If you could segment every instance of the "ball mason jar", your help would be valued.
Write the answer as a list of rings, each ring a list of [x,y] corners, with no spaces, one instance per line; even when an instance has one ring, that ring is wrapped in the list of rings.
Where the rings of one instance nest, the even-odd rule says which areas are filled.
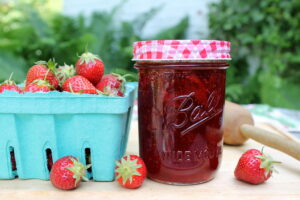
[[[138,102],[139,140],[139,147],[140,155],[144,160],[148,170],[148,177],[155,181],[169,184],[184,185],[203,183],[213,179],[221,161],[223,141],[222,120],[225,90],[226,70],[229,66],[227,62],[230,58],[230,42],[211,40],[159,40],[157,41],[142,41],[134,43],[134,55],[133,59],[137,63],[133,66],[138,69],[139,75]]]

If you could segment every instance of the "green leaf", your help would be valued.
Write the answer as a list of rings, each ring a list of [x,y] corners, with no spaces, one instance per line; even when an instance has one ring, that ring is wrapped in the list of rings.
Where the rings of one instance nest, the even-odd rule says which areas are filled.
[[[261,90],[261,95],[263,102],[272,106],[279,107],[284,107],[292,109],[298,109],[300,108],[300,104],[299,99],[300,89],[298,85],[293,84],[293,82],[289,81],[289,79],[285,80],[270,74],[262,75],[263,83]]]
[[[228,69],[226,97],[238,103],[256,103],[269,104],[273,106],[300,109],[299,101],[300,95],[299,87],[300,83],[299,59],[300,57],[300,40],[299,27],[300,15],[296,15],[300,8],[299,0],[287,1],[273,0],[255,1],[221,0],[217,3],[212,3],[209,7],[208,19],[209,21],[209,37],[221,40],[228,40],[232,43],[231,50],[231,58],[232,56],[231,67]]]
[[[1,53],[0,58],[0,79],[7,79],[12,70],[15,72],[14,78],[22,82],[25,78],[25,71],[38,60],[48,60],[53,57],[60,66],[65,63],[75,65],[78,59],[78,55],[82,55],[87,45],[89,51],[97,55],[104,61],[106,73],[115,72],[122,74],[132,74],[132,77],[128,77],[128,81],[137,81],[137,70],[133,67],[135,63],[131,61],[132,57],[132,45],[135,41],[151,39],[180,39],[184,38],[188,27],[188,17],[183,18],[178,24],[164,30],[158,30],[154,37],[144,39],[141,35],[146,24],[159,12],[161,7],[151,8],[146,12],[141,14],[135,19],[128,21],[118,19],[120,10],[127,1],[123,1],[109,12],[94,12],[88,17],[82,15],[74,16],[65,16],[62,14],[51,12],[45,14],[40,12],[45,10],[44,4],[39,1],[31,0],[27,1],[16,1],[8,6],[0,7],[0,49]],[[51,0],[45,0],[46,3]]]

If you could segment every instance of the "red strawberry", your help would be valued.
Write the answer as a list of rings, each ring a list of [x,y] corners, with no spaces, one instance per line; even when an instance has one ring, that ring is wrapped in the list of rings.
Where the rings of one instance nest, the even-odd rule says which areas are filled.
[[[97,85],[96,88],[101,91],[104,95],[113,96],[124,96],[126,79],[125,78],[125,77],[118,74],[112,73],[113,74],[108,74],[103,76],[101,80]]]
[[[62,87],[64,92],[65,91],[75,93],[80,93],[80,94],[84,93],[89,94],[98,94],[97,89],[94,87],[92,83],[87,80],[87,79],[82,76],[77,75],[67,79],[64,83]]]
[[[119,184],[126,188],[133,189],[140,187],[145,179],[147,175],[147,170],[144,161],[138,156],[134,155],[131,155],[127,156],[123,156],[121,160],[116,162],[116,168],[115,170],[116,174],[116,178]]]
[[[64,64],[63,66],[59,66],[56,72],[56,76],[61,84],[62,84],[66,81],[65,80],[75,75],[76,72],[74,67],[75,66],[71,65]]]
[[[58,188],[64,190],[69,190],[77,188],[79,186],[82,179],[87,180],[85,176],[86,170],[88,168],[78,161],[75,157],[71,156],[66,156],[57,160],[53,165],[50,174],[50,180],[53,185]]]
[[[5,81],[1,84],[0,85],[0,93],[4,92],[6,90],[15,91],[19,93],[23,93],[22,92],[21,88],[17,86],[15,82],[11,80],[13,73],[12,73],[9,78],[9,79]]]
[[[35,63],[37,65],[32,66],[29,70],[27,74],[26,81],[26,85],[30,84],[31,83],[35,80],[39,79],[40,80],[47,80],[55,89],[58,88],[59,83],[58,80],[55,75],[56,69],[56,62],[55,64],[54,60],[50,60],[47,62],[43,61],[39,61]]]
[[[91,53],[89,52],[87,52],[82,54],[76,64],[76,72],[77,74],[82,76],[89,80],[93,85],[96,85],[101,79],[104,73],[104,65],[102,61],[98,56]]]
[[[24,92],[33,92],[31,93],[40,92],[50,92],[53,88],[53,86],[49,84],[49,82],[44,80],[40,80],[38,79],[36,80],[31,83],[26,85],[24,89]]]
[[[250,149],[243,154],[239,160],[239,161],[234,172],[236,178],[242,181],[243,181],[254,184],[259,184],[264,182],[269,179],[272,174],[273,171],[275,170],[273,164],[276,163],[280,163],[276,161],[274,161],[269,157],[264,154],[260,151],[256,149]]]

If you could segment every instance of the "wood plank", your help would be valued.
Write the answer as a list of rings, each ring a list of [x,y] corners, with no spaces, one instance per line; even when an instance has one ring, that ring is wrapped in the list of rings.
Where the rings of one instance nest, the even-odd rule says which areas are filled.
[[[80,200],[86,198],[90,200],[97,199],[103,199],[107,200],[116,199],[134,199],[153,200],[157,199],[162,200],[187,199],[230,199],[263,200],[267,199],[284,200],[300,200],[300,162],[282,153],[270,148],[265,147],[264,152],[270,154],[274,159],[283,162],[276,167],[280,174],[275,174],[266,183],[259,185],[252,185],[238,181],[234,177],[233,172],[240,155],[249,148],[256,148],[261,149],[262,145],[250,140],[242,146],[237,147],[231,146],[225,146],[223,159],[221,167],[215,179],[207,183],[198,185],[188,186],[174,186],[157,183],[147,179],[141,188],[134,190],[124,189],[115,182],[92,182],[84,183],[76,190],[67,192],[58,190],[50,185],[50,181],[32,180],[0,180],[0,199],[10,200],[27,199],[33,200],[40,199],[47,200],[53,199],[57,200],[64,199]],[[129,140],[128,149],[128,153],[137,153],[138,149],[137,124],[134,122]]]

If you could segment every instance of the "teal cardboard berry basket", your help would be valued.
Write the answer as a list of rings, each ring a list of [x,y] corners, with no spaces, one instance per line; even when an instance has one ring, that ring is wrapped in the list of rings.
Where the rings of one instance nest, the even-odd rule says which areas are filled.
[[[92,166],[88,171],[88,176],[95,181],[114,181],[114,175],[115,161],[120,159],[123,155],[126,149],[136,85],[127,83],[125,97],[109,97],[94,95],[83,94],[79,95],[64,92],[34,93],[19,94],[14,92],[6,91],[0,95],[0,179],[13,179],[17,177],[21,179],[39,179],[48,180],[51,167],[51,163],[64,156],[72,155],[80,159],[83,164],[92,164]]]

